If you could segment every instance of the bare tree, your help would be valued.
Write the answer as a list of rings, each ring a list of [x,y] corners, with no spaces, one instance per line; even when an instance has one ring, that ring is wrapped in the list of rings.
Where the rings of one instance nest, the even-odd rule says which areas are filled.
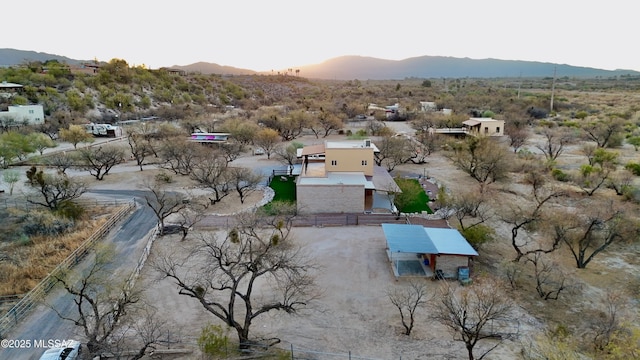
[[[65,175],[58,175],[46,174],[41,170],[35,172],[30,180],[32,185],[39,193],[42,197],[42,200],[27,199],[31,203],[47,207],[52,210],[57,210],[63,203],[74,200],[78,198],[88,190],[83,182],[71,178]]]
[[[335,114],[324,111],[319,115],[318,121],[320,125],[324,131],[323,137],[327,138],[326,137],[330,135],[332,131],[340,129],[343,125],[342,120],[337,116]]]
[[[113,282],[109,277],[113,270],[109,268],[113,255],[111,251],[97,251],[91,265],[78,280],[65,274],[53,273],[54,278],[61,284],[66,291],[74,297],[74,301],[77,312],[74,316],[64,315],[55,309],[59,317],[72,322],[81,328],[87,339],[87,347],[91,355],[95,356],[107,350],[109,340],[125,315],[127,309],[137,303],[139,299],[139,293],[131,290],[119,282]]]
[[[387,290],[387,295],[392,304],[398,309],[403,327],[405,328],[404,335],[410,335],[414,327],[415,321],[415,316],[417,311],[425,306],[428,300],[427,297],[426,283],[420,283],[412,280],[408,285],[400,287],[396,286]]]
[[[567,245],[576,263],[577,268],[583,269],[599,254],[615,243],[620,243],[637,239],[640,227],[637,222],[630,218],[623,207],[615,205],[613,201],[604,200],[596,204],[587,202],[581,206],[581,212],[567,211],[557,217],[553,226],[555,233],[555,241],[562,242]]]
[[[184,241],[193,227],[203,219],[206,215],[205,211],[209,208],[210,203],[202,203],[197,201],[191,200],[186,207],[177,213],[177,218],[175,221],[178,225],[182,233],[181,241]]]
[[[228,168],[228,164],[227,159],[223,157],[220,153],[214,152],[208,157],[202,159],[198,162],[193,164],[192,169],[189,175],[191,179],[196,181],[209,189],[213,192],[213,197],[209,198],[211,204],[216,204],[229,194],[230,181],[227,170]]]
[[[494,282],[477,282],[472,285],[462,288],[458,293],[454,287],[446,285],[441,287],[440,301],[435,302],[435,308],[431,315],[434,319],[449,329],[455,340],[463,341],[467,350],[469,360],[482,359],[490,352],[496,348],[504,341],[514,337],[517,333],[517,318],[512,311],[514,307],[509,296],[505,296],[500,290],[501,286]],[[484,342],[490,340],[495,341],[487,348],[483,348],[481,355],[477,356],[473,353],[479,342]]]
[[[162,236],[165,232],[165,221],[170,215],[178,213],[187,207],[188,203],[186,194],[178,192],[171,192],[166,190],[166,183],[156,180],[152,182],[148,179],[145,179],[142,186],[147,192],[144,197],[147,206],[152,209],[158,220],[159,224],[159,235]]]
[[[297,149],[302,147],[302,144],[294,142],[285,147],[281,146],[276,147],[274,151],[277,158],[284,164],[290,166],[294,165],[298,161],[297,153]]]
[[[591,326],[591,331],[593,338],[594,351],[601,352],[607,348],[616,332],[620,330],[625,317],[625,308],[629,305],[625,299],[624,295],[619,291],[608,291],[600,301],[604,306],[600,307],[594,312],[596,316],[592,317]]]
[[[117,354],[122,352],[121,345],[125,332],[127,340],[139,340],[135,359],[141,359],[151,347],[159,341],[161,335],[167,331],[167,324],[157,319],[149,310],[148,305],[142,304],[140,291],[132,289],[129,283],[111,278],[113,271],[113,252],[107,248],[99,248],[90,260],[91,264],[87,270],[76,276],[73,272],[63,273],[54,272],[52,275],[58,284],[62,285],[63,289],[73,297],[75,308],[75,314],[64,314],[53,308],[61,319],[70,321],[80,328],[87,340],[86,344],[89,351],[89,359],[106,353]],[[140,310],[147,313],[140,321],[132,315],[140,315]],[[133,334],[125,329],[136,330]]]
[[[155,154],[155,152],[148,136],[142,132],[130,131],[127,136],[128,143],[133,157],[136,161],[136,163],[139,167],[140,171],[144,171],[142,166],[146,157],[150,155]]]
[[[200,245],[195,247],[186,257],[180,257],[163,255],[158,257],[154,264],[155,269],[164,277],[174,281],[179,290],[179,294],[195,299],[210,313],[235,330],[237,334],[240,348],[247,348],[250,343],[250,330],[254,320],[262,315],[278,310],[292,314],[303,308],[316,298],[314,279],[310,272],[314,267],[307,256],[292,241],[290,234],[291,219],[286,217],[259,217],[252,213],[238,218],[238,226],[230,231],[222,238],[212,234],[205,234],[200,239]]]
[[[192,171],[194,166],[199,163],[205,158],[210,155],[208,150],[200,144],[188,141],[181,137],[172,137],[163,140],[160,150],[160,156],[163,162],[162,167],[170,170],[179,175],[189,175]]]
[[[397,166],[406,163],[411,159],[412,155],[410,144],[411,140],[403,137],[388,136],[384,136],[377,144],[379,151],[374,154],[374,160],[376,165],[385,167],[390,172]]]
[[[564,151],[566,146],[574,141],[575,135],[570,132],[570,130],[563,128],[558,129],[554,128],[545,127],[540,130],[541,135],[545,138],[545,143],[540,145],[535,146],[541,151],[542,151],[545,157],[548,162],[555,161]]]
[[[508,171],[510,162],[508,154],[505,148],[501,145],[492,141],[489,137],[475,137],[471,136],[466,138],[464,142],[457,144],[452,155],[450,157],[456,167],[468,174],[479,183],[483,192],[485,186],[494,182],[504,179]]]
[[[46,157],[45,160],[48,165],[56,168],[59,173],[63,175],[66,174],[66,170],[67,170],[75,165],[75,161],[73,156],[72,156],[66,152],[58,152]]]
[[[248,168],[238,167],[234,167],[232,168],[228,168],[228,178],[231,186],[235,189],[238,194],[240,198],[241,203],[244,203],[246,196],[255,190],[262,180],[262,175],[254,173],[252,169]]]
[[[546,185],[546,179],[540,172],[532,171],[527,174],[527,181],[532,186],[531,200],[533,201],[528,204],[520,203],[511,205],[501,216],[502,221],[506,222],[511,228],[511,244],[516,252],[516,257],[513,261],[519,261],[526,255],[538,253],[549,253],[555,251],[560,244],[559,239],[554,238],[551,244],[543,244],[528,237],[523,240],[520,231],[525,230],[532,232],[545,220],[546,208],[551,201],[565,195],[564,191]]]
[[[505,132],[507,136],[509,136],[510,145],[513,149],[514,154],[515,153],[526,144],[530,136],[530,131],[526,128],[524,123],[516,122],[509,122],[505,128]]]
[[[536,283],[536,290],[541,299],[548,300],[557,300],[561,292],[567,288],[566,277],[558,265],[544,260],[542,253],[538,252],[527,256],[527,261],[533,265],[534,269],[534,276]]]
[[[98,180],[103,180],[104,178],[114,166],[123,162],[124,160],[124,150],[115,146],[99,146],[101,147],[82,149],[78,151],[79,157],[79,161],[83,169],[87,170]]]

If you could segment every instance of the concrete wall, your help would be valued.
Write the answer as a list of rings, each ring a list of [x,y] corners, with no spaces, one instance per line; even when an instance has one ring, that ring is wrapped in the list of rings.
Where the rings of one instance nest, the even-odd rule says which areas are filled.
[[[442,255],[434,257],[436,261],[435,268],[436,269],[444,270],[443,271],[446,277],[453,277],[457,278],[458,267],[465,266],[469,266],[469,260],[468,256],[452,255]]]
[[[304,213],[364,213],[364,195],[365,191],[364,186],[360,185],[297,185],[297,208],[299,212]]]

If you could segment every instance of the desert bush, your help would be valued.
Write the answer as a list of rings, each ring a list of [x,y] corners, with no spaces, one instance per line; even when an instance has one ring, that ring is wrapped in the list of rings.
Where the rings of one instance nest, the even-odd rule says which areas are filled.
[[[480,224],[475,226],[469,227],[463,230],[462,234],[467,241],[472,245],[474,249],[478,250],[482,245],[494,240],[495,232],[493,228]]]
[[[200,349],[204,354],[210,358],[214,358],[221,355],[227,355],[228,351],[229,339],[227,335],[227,331],[224,331],[220,325],[207,325],[202,330],[197,342]]]
[[[556,168],[552,170],[552,174],[553,178],[557,180],[557,181],[566,182],[570,180],[570,176],[566,173],[559,169]]]
[[[61,216],[65,218],[74,220],[78,220],[85,214],[85,209],[80,205],[71,201],[62,201],[58,207],[55,212],[56,215]]]
[[[23,233],[28,236],[36,236],[40,235],[49,236],[55,236],[64,233],[73,227],[74,223],[73,219],[65,217],[57,216],[53,213],[48,211],[30,211],[29,213],[25,213],[20,220],[23,223],[22,228]]]
[[[640,176],[640,164],[638,163],[630,162],[625,165],[625,169],[629,171],[633,174],[637,176]]]
[[[155,180],[162,183],[166,183],[168,184],[173,182],[173,177],[169,174],[168,173],[163,171],[163,172],[158,173],[155,177]]]

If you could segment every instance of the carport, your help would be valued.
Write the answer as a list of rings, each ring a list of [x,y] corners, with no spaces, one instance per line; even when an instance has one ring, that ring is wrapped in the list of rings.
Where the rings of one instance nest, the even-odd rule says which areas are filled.
[[[446,278],[457,278],[459,268],[470,268],[472,258],[479,255],[476,251],[456,229],[436,228],[425,227],[421,225],[397,224],[381,224],[386,238],[388,257],[391,262],[395,276],[433,276],[434,272]]]
[[[387,246],[387,253],[396,277],[403,276],[422,276],[431,277],[433,273],[428,263],[425,264],[422,254],[437,254],[437,249],[429,238],[422,225],[388,224],[381,224],[386,238]]]

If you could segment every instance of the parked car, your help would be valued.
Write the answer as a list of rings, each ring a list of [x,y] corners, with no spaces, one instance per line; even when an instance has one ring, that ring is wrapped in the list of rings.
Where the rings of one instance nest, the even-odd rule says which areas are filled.
[[[254,155],[264,155],[265,153],[264,149],[260,148],[256,148],[254,151]]]
[[[57,347],[53,347],[45,351],[40,358],[40,360],[76,360],[80,359],[81,349],[81,343],[77,341],[73,340],[69,340],[54,344]]]

